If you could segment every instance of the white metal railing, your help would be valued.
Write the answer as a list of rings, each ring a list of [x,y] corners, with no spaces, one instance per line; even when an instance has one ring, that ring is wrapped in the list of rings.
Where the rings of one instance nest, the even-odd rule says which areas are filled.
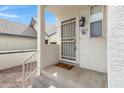
[[[38,69],[37,64],[37,59],[36,61],[37,57],[37,52],[36,52],[33,54],[23,62],[22,69],[22,87],[26,87],[28,81],[34,74]],[[28,86],[30,86],[29,84]]]

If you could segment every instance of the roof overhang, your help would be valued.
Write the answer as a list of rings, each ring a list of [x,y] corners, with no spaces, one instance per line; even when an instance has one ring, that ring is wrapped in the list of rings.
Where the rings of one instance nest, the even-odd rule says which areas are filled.
[[[46,10],[53,13],[57,16],[59,16],[70,13],[78,12],[85,8],[87,5],[47,5],[46,8]]]

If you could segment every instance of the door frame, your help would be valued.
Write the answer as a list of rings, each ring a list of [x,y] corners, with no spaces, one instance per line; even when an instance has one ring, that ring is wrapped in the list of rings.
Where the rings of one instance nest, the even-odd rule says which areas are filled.
[[[76,53],[75,56],[76,54],[75,59],[77,60],[73,60],[63,59],[61,53],[61,39],[60,42],[60,60],[64,61],[75,64],[79,65],[80,63],[79,64],[80,60],[80,55],[79,57],[80,53],[79,50],[80,52],[79,36],[80,38],[79,25],[79,21],[80,13],[76,13],[75,15],[71,15],[61,20],[59,24],[60,24],[60,40],[61,38],[61,22],[67,20],[74,18],[77,18],[75,19],[76,25],[75,29],[76,27],[76,36],[75,34],[76,40],[76,45],[75,43],[76,47]]]

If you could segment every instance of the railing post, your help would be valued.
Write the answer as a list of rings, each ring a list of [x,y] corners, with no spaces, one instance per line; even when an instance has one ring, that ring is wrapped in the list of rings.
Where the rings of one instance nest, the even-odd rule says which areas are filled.
[[[36,59],[34,58],[37,54],[37,52],[32,55],[27,59],[23,62],[22,67],[22,88],[26,87],[25,84],[28,79],[30,79],[31,76],[37,71],[38,67],[36,66],[37,67],[33,67],[34,62],[33,59],[33,58]],[[37,62],[36,61],[36,63],[37,63]]]
[[[24,88],[25,82],[24,78],[25,76],[25,65],[24,67],[25,63],[23,63],[22,68],[22,88]]]

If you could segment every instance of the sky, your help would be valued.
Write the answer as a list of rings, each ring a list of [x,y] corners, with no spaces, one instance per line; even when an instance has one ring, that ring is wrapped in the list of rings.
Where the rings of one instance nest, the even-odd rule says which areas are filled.
[[[45,14],[45,18],[46,22],[52,24],[56,24],[56,18],[55,14],[54,14],[50,12],[46,11]]]
[[[25,24],[29,24],[31,21],[32,17],[37,18],[37,6],[33,5],[2,5],[4,6],[0,5],[0,18],[5,19],[19,23]],[[45,13],[45,19],[47,23],[54,24],[56,23],[56,19],[55,15],[47,11]]]

